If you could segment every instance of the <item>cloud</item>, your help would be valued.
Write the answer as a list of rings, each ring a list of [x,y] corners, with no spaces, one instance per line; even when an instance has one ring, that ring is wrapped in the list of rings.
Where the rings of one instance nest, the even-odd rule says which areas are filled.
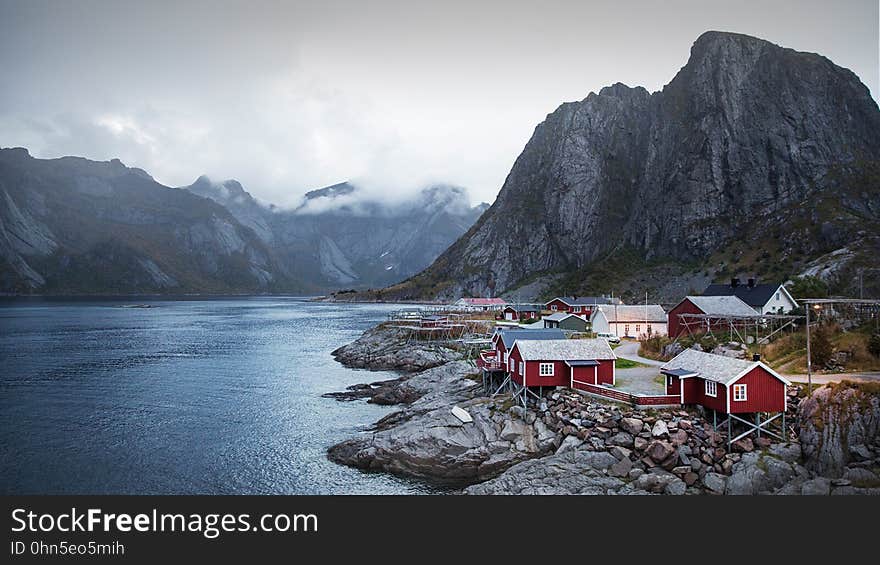
[[[857,72],[877,93],[876,2],[863,0],[847,11],[817,0],[797,1],[797,21],[783,2],[712,3],[696,11],[688,0],[640,4],[636,13],[628,2],[433,2],[381,0],[369,2],[173,1],[0,2],[0,146],[26,146],[38,157],[77,155],[104,161],[116,157],[171,186],[189,185],[199,174],[238,179],[255,197],[287,207],[296,206],[306,191],[351,179],[373,200],[403,201],[430,184],[449,183],[468,187],[475,201],[492,201],[535,126],[564,101],[578,100],[616,81],[658,89],[684,64],[692,41],[705,29],[727,29],[761,36],[793,48],[820,52]]]

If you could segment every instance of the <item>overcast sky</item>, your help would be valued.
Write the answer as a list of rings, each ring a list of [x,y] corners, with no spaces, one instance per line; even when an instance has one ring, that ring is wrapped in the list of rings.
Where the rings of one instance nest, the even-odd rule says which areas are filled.
[[[186,185],[203,172],[216,179],[236,178],[257,197],[283,205],[293,203],[304,191],[352,178],[395,196],[427,182],[443,181],[468,187],[474,201],[492,201],[537,123],[564,101],[578,100],[614,81],[659,90],[686,61],[691,44],[704,30],[715,29],[751,34],[797,50],[817,52],[854,71],[878,98],[878,0],[820,1],[729,0],[625,1],[392,1],[236,2],[82,1],[0,0],[0,146],[26,146],[37,157],[76,155],[102,160],[118,157],[127,164],[144,168],[165,185]]]

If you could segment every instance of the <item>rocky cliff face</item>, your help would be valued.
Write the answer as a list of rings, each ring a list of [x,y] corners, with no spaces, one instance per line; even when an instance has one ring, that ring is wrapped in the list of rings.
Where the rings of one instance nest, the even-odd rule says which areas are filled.
[[[284,210],[258,203],[235,181],[212,182],[204,176],[185,189],[223,204],[243,224],[251,228],[273,252],[286,272],[308,281],[317,287],[333,289],[379,287],[399,281],[425,268],[474,223],[487,205],[471,207],[467,193],[463,188],[445,185],[430,186],[406,201],[390,204],[365,197],[357,187],[346,182],[307,193],[296,210]]]
[[[653,93],[616,83],[578,102],[563,104],[540,124],[516,161],[494,204],[471,229],[426,271],[391,291],[401,297],[501,294],[542,273],[579,273],[584,276],[597,265],[623,255],[624,263],[644,266],[673,265],[682,273],[687,265],[706,262],[733,242],[773,236],[772,230],[781,230],[778,253],[793,269],[835,249],[840,240],[877,252],[877,209],[866,211],[880,196],[876,181],[850,191],[852,176],[858,177],[880,160],[880,111],[866,88],[853,73],[818,55],[793,51],[753,37],[710,31],[695,41],[688,62],[662,91]],[[786,243],[786,228],[805,221],[808,234]],[[845,195],[831,211],[818,205],[820,195]],[[824,241],[819,233],[825,230],[837,241]],[[732,265],[740,258],[722,258]]]
[[[0,291],[22,293],[127,293],[303,291],[306,287],[280,270],[267,246],[249,229],[243,226],[222,206],[188,192],[159,185],[143,170],[126,167],[120,161],[98,162],[72,157],[51,160],[33,159],[25,149],[1,149],[0,162]]]

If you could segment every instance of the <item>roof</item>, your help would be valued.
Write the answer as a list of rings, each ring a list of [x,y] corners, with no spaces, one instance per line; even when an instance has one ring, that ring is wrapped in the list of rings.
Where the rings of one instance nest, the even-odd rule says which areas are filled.
[[[543,309],[543,305],[527,304],[520,305],[514,304],[506,304],[505,310],[509,308],[519,312],[537,312]]]
[[[563,320],[571,316],[575,315],[570,313],[564,312],[559,312],[550,315],[542,316],[542,320],[556,321],[558,322]]]
[[[744,317],[756,317],[757,313],[753,308],[735,296],[687,296],[683,301],[688,300],[698,307],[702,312],[708,315],[715,315],[721,317],[735,316]]]
[[[472,298],[464,297],[460,299],[466,303],[474,305],[505,305],[508,303],[506,301],[500,298]]]
[[[687,349],[661,367],[661,372],[681,377],[697,377],[728,385],[737,380],[755,367],[761,366],[772,375],[786,384],[791,384],[787,380],[760,361],[751,361],[707,353],[694,349]]]
[[[728,284],[710,284],[703,292],[703,296],[735,296],[747,304],[754,307],[762,307],[769,301],[782,285],[780,284],[756,284],[750,287],[748,284],[739,284],[735,287]]]
[[[508,350],[513,347],[514,343],[518,340],[526,340],[530,341],[543,340],[556,340],[565,339],[565,335],[561,329],[555,329],[537,328],[535,329],[499,329],[497,332],[500,336],[505,346]]]
[[[582,297],[567,296],[563,297],[557,297],[552,300],[548,301],[548,303],[558,300],[570,306],[572,306],[606,304],[612,304],[617,300],[606,297]]]
[[[566,364],[571,367],[582,366],[598,366],[599,362],[595,360],[574,360],[570,361],[566,361]]]
[[[619,305],[615,306],[605,305],[598,307],[597,311],[602,311],[609,322],[640,322],[638,321],[665,323],[667,320],[667,315],[661,305]]]
[[[517,340],[515,346],[519,351],[523,360],[530,361],[544,360],[549,361],[575,361],[601,359],[617,359],[606,339],[556,339],[539,341]]]
[[[427,316],[423,316],[422,315],[421,320],[426,321],[435,321],[444,320],[448,319],[448,316],[442,315],[429,315]]]

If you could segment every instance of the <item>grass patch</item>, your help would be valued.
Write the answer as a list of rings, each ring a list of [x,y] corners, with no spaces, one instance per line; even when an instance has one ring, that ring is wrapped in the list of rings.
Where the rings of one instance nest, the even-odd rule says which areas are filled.
[[[638,362],[627,359],[621,358],[617,358],[615,362],[615,367],[618,369],[627,369],[641,367],[647,367],[648,365]]]

